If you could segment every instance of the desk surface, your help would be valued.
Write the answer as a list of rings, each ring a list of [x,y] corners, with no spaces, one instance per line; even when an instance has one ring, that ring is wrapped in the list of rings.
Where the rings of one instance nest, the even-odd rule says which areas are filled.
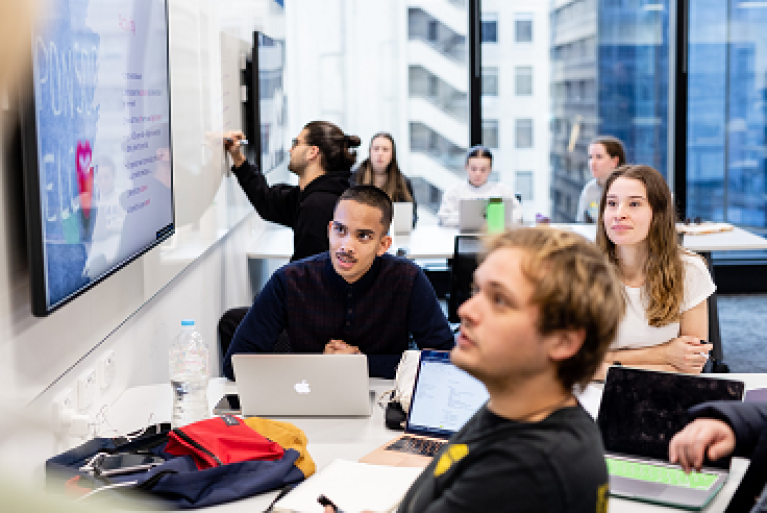
[[[451,228],[432,225],[418,225],[410,235],[395,235],[391,251],[395,253],[398,248],[407,248],[407,257],[415,259],[444,259],[453,257],[454,247],[454,239],[458,232],[457,228]],[[685,235],[684,246],[693,251],[700,252],[767,249],[767,239],[737,227],[731,231],[701,235]],[[289,259],[293,251],[293,233],[291,229],[277,225],[271,224],[260,235],[249,242],[246,250],[248,258],[259,259]],[[552,226],[571,230],[591,240],[595,238],[596,226],[592,224],[553,224]]]
[[[371,418],[297,418],[285,419],[305,431],[309,441],[308,450],[320,470],[337,458],[355,461],[400,433],[385,428],[383,410],[375,404]],[[171,387],[167,384],[160,384],[132,388],[125,391],[110,409],[108,420],[118,431],[127,432],[144,427],[151,413],[153,422],[166,421],[170,418],[172,403]],[[735,458],[732,465],[731,478],[705,512],[710,513],[723,512],[746,469],[749,461]],[[277,492],[271,492],[216,507],[216,511],[227,512],[264,511]],[[611,497],[609,511],[624,513],[669,512],[679,510]],[[208,398],[211,409],[225,393],[235,393],[237,385],[222,378],[212,379],[209,387]],[[722,377],[744,381],[747,389],[767,386],[767,374],[727,374]],[[595,415],[601,395],[601,385],[591,385],[581,399],[586,410]],[[370,388],[377,396],[393,387],[393,381],[371,378]]]

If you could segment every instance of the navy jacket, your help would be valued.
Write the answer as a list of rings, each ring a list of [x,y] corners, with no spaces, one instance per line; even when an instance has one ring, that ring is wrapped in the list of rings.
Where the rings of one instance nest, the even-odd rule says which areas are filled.
[[[736,437],[736,445],[733,456],[740,456],[748,458],[758,442],[760,436],[767,428],[767,403],[753,402],[743,403],[732,401],[711,401],[693,407],[689,411],[692,418],[713,418],[725,421],[732,427]]]
[[[253,305],[237,330],[224,360],[223,370],[226,377],[234,379],[231,358],[235,353],[268,353],[272,351],[281,332],[286,331],[294,353],[322,353],[326,344],[332,339],[339,339],[357,347],[368,356],[370,376],[393,378],[402,352],[409,348],[410,334],[419,348],[452,349],[454,338],[432,288],[420,267],[408,260],[387,254],[376,258],[370,270],[354,284],[349,284],[334,270],[329,254],[325,252],[287,265],[276,271],[256,298]]]

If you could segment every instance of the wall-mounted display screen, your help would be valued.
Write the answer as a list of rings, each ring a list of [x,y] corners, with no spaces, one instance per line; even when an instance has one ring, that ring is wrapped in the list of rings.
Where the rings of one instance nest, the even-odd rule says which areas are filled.
[[[33,100],[22,119],[32,290],[32,311],[37,316],[47,315],[171,235],[174,230],[168,51],[168,12],[166,0],[52,0],[47,2],[31,40],[33,71]]]
[[[283,41],[277,40],[257,31],[253,36],[254,40],[251,65],[248,73],[250,85],[247,104],[246,133],[255,143],[253,150],[256,155],[260,156],[260,169],[265,173],[270,171],[287,160],[286,138],[287,122],[287,103],[284,91],[285,54]]]

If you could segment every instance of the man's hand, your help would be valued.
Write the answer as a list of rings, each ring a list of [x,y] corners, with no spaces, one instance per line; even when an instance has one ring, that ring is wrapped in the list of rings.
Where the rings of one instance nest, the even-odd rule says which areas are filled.
[[[713,348],[713,344],[701,344],[699,338],[688,336],[681,336],[671,340],[665,344],[666,351],[665,351],[667,363],[673,366],[680,372],[695,374],[700,373],[708,360],[708,354]]]
[[[698,419],[691,423],[673,437],[669,446],[669,458],[670,462],[679,464],[688,473],[693,469],[699,472],[702,466],[705,453],[713,461],[731,454],[735,447],[735,434],[731,427],[724,421],[713,419]]]
[[[238,130],[229,131],[224,134],[224,146],[231,156],[234,166],[239,167],[247,160],[241,150],[241,146],[239,142],[245,138],[244,133]]]
[[[358,347],[348,344],[341,340],[331,340],[325,347],[324,354],[360,354],[361,352]]]

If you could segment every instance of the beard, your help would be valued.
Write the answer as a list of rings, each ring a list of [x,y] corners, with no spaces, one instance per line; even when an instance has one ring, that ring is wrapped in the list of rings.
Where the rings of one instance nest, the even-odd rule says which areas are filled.
[[[287,169],[294,174],[300,177],[306,167],[306,162],[298,162],[291,159],[287,166]]]

